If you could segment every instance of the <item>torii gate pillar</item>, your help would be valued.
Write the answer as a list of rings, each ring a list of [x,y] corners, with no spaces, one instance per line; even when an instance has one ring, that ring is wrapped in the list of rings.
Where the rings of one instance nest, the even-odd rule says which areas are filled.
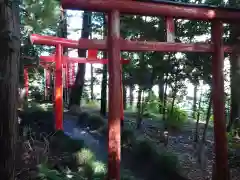
[[[56,57],[55,74],[55,108],[55,114],[56,126],[56,130],[63,130],[63,98],[62,100],[63,92],[62,74],[62,61],[63,49],[61,44],[57,44],[59,45],[56,45],[56,52],[55,59]]]

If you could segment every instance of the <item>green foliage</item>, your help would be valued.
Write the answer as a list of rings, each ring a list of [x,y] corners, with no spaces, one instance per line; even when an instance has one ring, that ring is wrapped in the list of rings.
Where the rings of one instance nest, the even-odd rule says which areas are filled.
[[[95,101],[91,101],[87,102],[84,106],[84,107],[89,108],[99,108],[99,103]]]
[[[121,142],[124,146],[126,144],[127,145],[132,143],[134,139],[134,132],[131,130],[127,129],[123,129],[121,135]]]
[[[90,129],[98,129],[104,126],[105,126],[105,122],[103,118],[101,116],[97,115],[90,115],[88,119],[88,124],[89,122],[88,126],[89,124]]]
[[[121,170],[121,180],[141,180],[139,179],[138,179],[134,176],[132,172],[126,169],[122,169],[124,170]]]
[[[26,12],[23,21],[26,25],[26,27],[25,25],[26,31],[32,32],[32,31],[36,33],[44,32],[44,30],[48,30],[52,28],[54,29],[52,30],[56,30],[57,24],[59,22],[60,10],[59,3],[55,1],[43,0],[35,1],[37,0],[24,0],[23,2],[23,6]]]
[[[151,94],[147,97],[145,103],[144,101],[145,107],[145,112],[143,113],[159,113],[159,108],[162,107],[162,102],[159,101],[159,100],[154,93],[149,93]]]
[[[156,156],[157,160],[157,163],[160,171],[165,174],[169,174],[171,173],[178,172],[180,167],[179,160],[177,156],[173,153],[169,152],[164,152],[161,154],[157,157]]]
[[[95,159],[95,155],[88,149],[84,148],[82,149],[78,152],[76,154],[77,163],[80,165],[84,165]]]
[[[165,125],[169,128],[177,129],[181,129],[181,128],[187,120],[188,116],[186,112],[177,107],[174,106],[173,109],[171,106],[167,106],[167,119],[165,123]]]
[[[134,159],[135,159],[137,165],[142,163],[147,164],[149,163],[154,165],[154,168],[157,168],[159,173],[163,175],[169,176],[172,173],[177,173],[179,170],[179,161],[178,157],[174,154],[170,152],[168,152],[158,153],[154,148],[149,142],[145,140],[142,140],[138,142],[133,146],[133,151],[132,151]]]
[[[96,130],[100,128],[103,128],[105,126],[105,122],[103,118],[101,116],[92,114],[93,115],[91,115],[86,112],[82,112],[78,117],[78,125],[83,124],[87,126],[92,130]]]
[[[75,140],[68,136],[62,131],[57,131],[51,138],[51,142],[50,146],[54,149],[55,148],[57,148],[58,151],[66,152],[70,152],[73,153],[78,151],[84,147],[84,141],[82,140]]]
[[[93,159],[92,158],[89,162],[81,166],[80,166],[78,171],[73,171],[73,172],[66,169],[60,170],[52,169],[47,165],[49,164],[41,164],[38,166],[39,172],[38,177],[45,180],[70,180],[68,179],[77,180],[84,180],[88,179],[97,180],[104,179],[106,175],[106,168],[104,164],[100,162]]]
[[[32,102],[30,103],[25,103],[24,107],[24,111],[27,113],[36,112],[37,114],[37,112],[41,113],[45,111],[46,111],[46,109],[38,103]]]
[[[78,115],[79,123],[84,122],[86,122],[88,120],[89,116],[90,116],[88,112],[82,111],[84,112],[82,112]]]
[[[150,142],[144,140],[140,140],[142,141],[136,142],[136,143],[134,147],[133,146],[133,151],[132,151],[134,158],[136,161],[136,163],[145,163],[153,160],[157,154],[157,153],[153,148],[150,143]]]

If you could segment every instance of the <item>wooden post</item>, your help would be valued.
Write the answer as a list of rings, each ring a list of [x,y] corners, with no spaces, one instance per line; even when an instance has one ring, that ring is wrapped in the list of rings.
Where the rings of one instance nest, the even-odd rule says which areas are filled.
[[[224,62],[223,39],[222,41],[223,33],[223,27],[222,23],[218,20],[214,20],[212,23],[212,39],[214,52],[212,58],[212,73],[213,103],[214,125],[215,150],[215,167],[213,170],[213,180],[229,180],[228,153],[227,147],[226,124],[225,116],[224,111],[225,113],[224,96],[224,83],[223,66]]]
[[[56,126],[56,130],[63,130],[63,95],[63,91],[62,74],[62,56],[63,50],[62,45],[58,44],[56,47],[56,59],[55,76],[55,114]]]
[[[121,148],[120,139],[121,125],[120,127],[121,115],[120,111],[121,109],[121,102],[120,75],[120,67],[121,69],[120,60],[120,46],[119,42],[120,36],[120,15],[118,10],[112,10],[108,15],[108,53],[109,59],[108,64],[109,68],[109,105],[108,128],[108,180],[120,180],[120,158],[121,154],[120,150]]]

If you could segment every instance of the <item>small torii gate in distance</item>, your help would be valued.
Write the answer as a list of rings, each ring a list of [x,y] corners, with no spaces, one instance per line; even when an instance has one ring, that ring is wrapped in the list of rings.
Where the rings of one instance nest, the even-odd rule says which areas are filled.
[[[73,57],[63,56],[62,61],[63,66],[65,69],[67,65],[68,67],[68,64],[75,63],[81,63],[98,64],[108,64],[108,59],[100,59],[97,57],[98,51],[99,50],[93,50],[89,49],[88,52],[87,58]],[[45,63],[52,63],[56,62],[55,54],[50,56],[40,56],[40,62]],[[120,85],[121,93],[121,119],[123,122],[124,116],[123,97],[123,90],[122,75],[121,77]],[[128,60],[121,58],[121,64],[129,64],[130,60]],[[38,41],[34,41],[32,37],[32,39],[37,45],[38,43]],[[120,72],[122,74],[122,69],[121,67]],[[35,34],[31,35],[34,36]],[[42,35],[41,37],[43,37]]]
[[[77,58],[65,56],[63,56],[63,48],[73,48],[77,49],[78,47],[78,41],[71,40],[64,38],[55,37],[49,36],[43,36],[35,34],[32,34],[30,37],[31,42],[34,44],[38,45],[42,45],[55,46],[56,48],[55,54],[50,56],[40,56],[40,63],[47,63],[45,62],[51,63],[55,62],[55,114],[56,130],[62,130],[63,128],[63,97],[62,71],[63,67],[70,63],[94,63],[107,64],[109,60],[105,59],[98,59],[97,56],[97,50],[90,50],[91,54],[90,52],[91,57],[87,58]],[[121,110],[121,118],[123,121],[123,104],[122,91],[121,93],[121,102],[120,100],[121,106],[120,105]],[[124,64],[128,64],[130,60],[121,59],[121,63]],[[122,82],[120,81],[119,85],[121,90],[122,88]]]
[[[87,49],[93,49],[108,50],[109,56],[109,141],[109,146],[108,179],[120,180],[120,114],[120,78],[120,51],[151,51],[174,52],[211,52],[213,56],[212,60],[213,90],[214,133],[215,141],[215,171],[214,175],[216,180],[228,180],[229,178],[228,156],[227,149],[226,127],[224,115],[224,89],[223,68],[224,52],[232,53],[233,48],[224,46],[222,41],[223,33],[223,22],[228,23],[238,23],[240,19],[240,13],[239,9],[235,10],[227,8],[207,7],[206,6],[202,7],[197,5],[183,5],[176,3],[164,2],[158,1],[157,3],[149,2],[143,2],[127,0],[73,0],[61,0],[61,2],[63,9],[82,10],[104,12],[108,13],[108,35],[107,40],[80,40],[79,43],[78,48]],[[120,39],[120,13],[144,15],[149,16],[160,16],[174,18],[180,18],[194,20],[210,21],[212,25],[212,44],[201,43],[191,44],[181,43],[159,42],[129,41]]]
[[[26,92],[26,96],[28,96],[29,92],[29,78],[28,69],[31,68],[35,68],[38,66],[34,64],[25,64],[24,67],[24,87]],[[39,64],[43,69],[49,71],[47,70],[53,67],[49,64],[44,62],[40,62]],[[47,79],[46,77],[46,84],[50,83]],[[46,85],[45,87],[45,92],[46,90]]]

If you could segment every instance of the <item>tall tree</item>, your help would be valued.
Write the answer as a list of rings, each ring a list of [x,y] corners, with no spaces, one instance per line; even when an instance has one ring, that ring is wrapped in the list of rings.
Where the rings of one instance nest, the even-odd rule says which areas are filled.
[[[104,116],[106,116],[107,106],[107,73],[108,73],[107,69],[107,65],[105,63],[103,66],[102,74],[101,91],[101,103],[100,114]],[[105,15],[103,15],[103,35],[106,36],[107,34],[107,26],[106,22]],[[103,56],[104,59],[107,58],[107,52],[105,52],[104,51]]]
[[[78,107],[81,103],[81,100],[83,92],[84,84],[85,80],[85,76],[86,64],[78,64],[78,69],[75,82],[73,87],[71,91],[70,98],[69,107],[71,107],[73,105],[78,105]],[[92,12],[86,11],[84,11],[83,16],[83,23],[82,27],[81,38],[89,38],[91,31],[91,22]],[[80,50],[79,48],[78,52],[78,56],[81,57],[86,57],[86,50]]]
[[[230,43],[234,45],[235,45],[234,53],[232,53],[230,57],[231,73],[231,115],[230,120],[228,125],[227,130],[230,131],[232,126],[233,125],[235,120],[240,117],[240,85],[239,87],[240,79],[240,54],[238,53],[239,39],[238,39],[240,36],[239,28],[240,28],[239,24],[234,24],[230,26],[231,30],[230,31]],[[229,0],[229,2],[230,6],[234,7],[238,7],[240,6],[240,2],[237,0]]]
[[[1,24],[0,29],[1,35],[0,33],[1,45],[2,45],[0,53],[1,60],[0,61],[0,105],[1,103],[0,114],[1,118],[0,125],[0,142],[1,146],[0,161],[0,174],[2,179],[7,180],[14,180],[15,158],[15,148],[17,132],[16,130],[17,124],[17,102],[18,82],[19,78],[18,73],[18,69],[20,50],[20,32],[19,5],[19,1],[1,1],[0,6],[0,20]]]
[[[67,14],[66,10],[61,9],[60,20],[58,32],[58,36],[63,38],[67,38],[68,33],[67,32]],[[67,84],[65,84],[65,86],[63,90],[64,101],[67,102],[68,98],[68,91]],[[66,78],[67,68],[65,68],[63,72],[63,76],[65,77],[63,79],[66,83]],[[63,53],[66,57],[68,53],[68,49],[66,48],[63,49]]]

